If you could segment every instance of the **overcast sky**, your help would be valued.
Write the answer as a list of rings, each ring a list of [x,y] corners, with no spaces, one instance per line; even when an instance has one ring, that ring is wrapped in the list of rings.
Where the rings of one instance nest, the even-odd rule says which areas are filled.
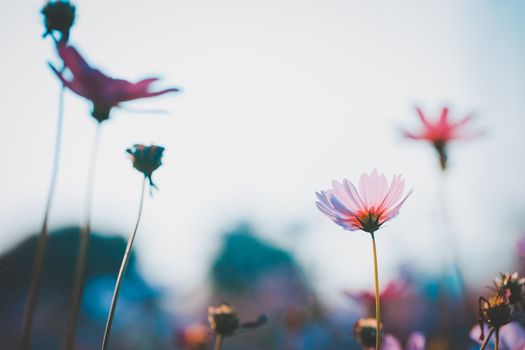
[[[450,106],[455,119],[471,114],[477,117],[472,129],[484,129],[484,138],[452,146],[450,171],[446,180],[448,208],[469,277],[483,280],[510,267],[514,240],[525,232],[525,193],[523,160],[525,115],[525,2],[518,0],[351,1],[347,0],[149,0],[77,0],[77,23],[72,30],[71,41],[90,62],[110,75],[135,80],[155,74],[163,78],[158,86],[181,86],[185,92],[127,104],[135,110],[163,109],[165,115],[115,109],[112,119],[104,124],[95,182],[93,230],[128,236],[138,207],[141,176],[132,169],[124,149],[137,142],[153,142],[166,146],[165,164],[155,175],[160,191],[148,199],[135,247],[146,276],[156,284],[173,288],[174,294],[193,292],[203,284],[212,254],[218,250],[221,234],[242,220],[251,220],[264,238],[295,252],[319,290],[326,296],[339,296],[341,288],[372,288],[370,241],[365,233],[345,232],[316,210],[314,192],[329,187],[332,179],[357,179],[361,173],[376,167],[389,177],[400,172],[414,192],[397,217],[378,233],[380,273],[384,283],[395,274],[399,262],[417,263],[418,268],[437,271],[442,254],[439,247],[446,248],[439,226],[437,199],[439,174],[432,148],[401,139],[399,130],[419,126],[413,107],[418,104],[431,116],[437,116],[442,105]],[[7,250],[40,226],[48,186],[54,141],[59,85],[46,63],[58,61],[51,42],[41,38],[43,27],[39,12],[43,1],[2,1],[0,40],[2,68],[0,74],[2,171],[0,175],[0,250]],[[52,228],[81,223],[85,178],[95,126],[88,103],[70,92],[66,94],[62,166],[51,221]]]

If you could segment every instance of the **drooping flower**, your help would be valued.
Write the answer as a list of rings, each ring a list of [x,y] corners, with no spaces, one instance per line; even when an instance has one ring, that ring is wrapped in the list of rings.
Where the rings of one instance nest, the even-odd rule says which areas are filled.
[[[211,329],[217,334],[223,337],[231,336],[241,329],[254,329],[261,326],[267,322],[266,316],[262,315],[256,320],[243,323],[241,323],[234,309],[226,302],[222,302],[217,306],[210,306],[208,309],[208,319]]]
[[[165,148],[160,146],[154,145],[146,146],[142,144],[136,144],[126,150],[126,152],[130,154],[133,165],[135,169],[144,174],[144,175],[149,181],[151,187],[158,188],[153,182],[152,177],[153,172],[157,169],[162,165],[162,158]]]
[[[363,318],[365,319],[360,319],[354,324],[353,331],[353,335],[356,339],[359,344],[365,349],[374,348],[376,344],[377,330],[377,324],[376,319],[372,318]],[[382,325],[380,326],[380,338],[383,338]]]
[[[423,125],[423,130],[416,132],[404,131],[403,133],[405,137],[415,140],[421,140],[429,142],[433,145],[438,154],[441,168],[444,170],[447,166],[447,146],[451,141],[468,139],[477,135],[475,134],[465,132],[465,128],[471,121],[473,117],[467,117],[455,122],[449,121],[449,108],[443,108],[440,117],[436,121],[432,122],[427,119],[420,108],[416,108],[417,113]]]
[[[377,326],[376,319],[372,318],[368,318],[364,319],[359,319],[355,324],[353,328],[353,335],[364,350],[371,350],[375,349],[377,332]],[[396,337],[390,334],[384,334],[381,330],[380,337],[382,338],[380,350],[403,350],[402,345]],[[409,337],[405,349],[408,350],[424,350],[425,348],[426,340],[423,334],[419,332],[413,332]]]
[[[44,17],[44,22],[46,30],[43,36],[51,35],[55,32],[59,32],[61,35],[59,41],[64,43],[68,41],[70,29],[74,25],[76,9],[68,0],[58,0],[56,1],[50,1],[42,8],[41,13]]]
[[[66,67],[72,75],[72,80],[67,80],[63,73],[50,64],[51,68],[66,87],[78,95],[90,100],[93,104],[92,116],[99,122],[109,119],[111,109],[120,105],[120,103],[133,100],[158,96],[171,92],[178,92],[179,88],[172,88],[156,91],[150,91],[150,85],[159,78],[149,78],[133,83],[126,80],[110,78],[99,70],[91,67],[73,46],[62,44],[58,44],[58,53]]]
[[[507,298],[504,294],[497,292],[488,299],[480,296],[479,300],[478,321],[481,328],[486,324],[497,332],[501,327],[511,322],[512,316],[513,306],[509,303]],[[482,330],[480,340],[484,339],[483,327]]]
[[[404,181],[399,174],[394,176],[389,188],[387,179],[383,174],[379,174],[375,168],[370,175],[365,173],[361,175],[359,183],[359,192],[349,180],[345,179],[340,183],[334,180],[332,183],[332,189],[316,193],[318,200],[316,204],[319,209],[336,223],[345,229],[352,231],[358,230],[362,230],[366,232],[373,233],[379,229],[384,223],[397,215],[402,205],[412,191],[403,197],[404,191]]]

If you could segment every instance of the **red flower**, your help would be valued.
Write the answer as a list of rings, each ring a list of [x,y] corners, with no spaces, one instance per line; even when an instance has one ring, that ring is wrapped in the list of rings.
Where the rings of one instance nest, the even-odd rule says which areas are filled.
[[[156,96],[171,92],[176,92],[180,90],[176,88],[170,88],[158,91],[150,91],[148,87],[159,78],[150,78],[144,79],[136,83],[132,83],[126,80],[116,79],[109,77],[100,71],[90,66],[73,46],[67,45],[60,43],[58,46],[58,53],[63,61],[64,65],[70,72],[72,76],[72,80],[67,80],[60,71],[50,64],[52,69],[65,86],[78,95],[90,100],[93,104],[93,110],[92,115],[97,121],[101,122],[109,118],[111,108],[116,107],[122,102],[143,98],[147,98]]]
[[[431,143],[437,151],[440,158],[440,164],[442,169],[446,169],[447,158],[446,147],[449,142],[453,140],[464,140],[476,136],[476,134],[468,134],[464,132],[464,129],[468,123],[472,120],[472,117],[467,117],[455,122],[451,122],[449,119],[449,112],[448,108],[443,108],[439,119],[433,122],[429,121],[425,116],[420,108],[416,108],[417,113],[423,124],[423,129],[419,132],[415,133],[407,131],[403,132],[404,136],[410,139],[427,141]]]

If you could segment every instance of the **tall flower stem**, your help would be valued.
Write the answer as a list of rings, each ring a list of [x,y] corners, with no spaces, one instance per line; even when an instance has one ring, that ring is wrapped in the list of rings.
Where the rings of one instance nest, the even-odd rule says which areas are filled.
[[[380,339],[381,331],[380,324],[381,326],[380,315],[380,303],[379,294],[380,296],[379,287],[378,267],[377,258],[376,244],[375,239],[374,232],[371,232],[372,244],[373,251],[374,269],[375,291],[375,298],[376,320],[376,325],[377,329],[376,334],[376,350],[379,350],[380,344]]]
[[[223,336],[217,333],[214,348],[214,350],[221,350],[222,348],[223,340]]]
[[[491,328],[488,335],[485,338],[480,348],[480,350],[484,350],[490,341],[490,337],[491,339],[493,332],[494,334],[494,328]]]
[[[498,327],[495,331],[495,350],[499,350],[499,329]]]
[[[40,232],[35,259],[28,296],[23,324],[22,340],[20,349],[25,350],[29,348],[31,330],[33,318],[36,309],[38,293],[40,284],[48,235],[48,224],[51,207],[53,202],[56,185],[58,177],[58,173],[60,161],[60,153],[62,141],[62,137],[64,108],[64,98],[65,88],[62,84],[59,95],[58,113],[56,131],[56,136],[52,169],[51,178],[48,192],[43,221]]]
[[[88,174],[86,182],[84,222],[80,234],[74,278],[73,289],[70,308],[68,318],[64,348],[66,350],[72,350],[74,346],[75,330],[82,297],[85,274],[85,269],[87,254],[91,225],[92,203],[94,181],[96,162],[100,140],[101,126],[99,123],[96,129],[91,153],[91,157],[88,170]]]
[[[447,256],[447,265],[450,263],[451,272],[456,280],[458,291],[461,295],[459,299],[462,304],[462,308],[464,308],[465,301],[463,300],[464,294],[464,281],[459,262],[460,255],[458,249],[457,240],[453,233],[454,229],[447,209],[447,174],[446,170],[442,170],[440,174],[438,191],[439,190],[438,196],[439,204],[439,209],[441,213],[443,228],[445,234],[444,236],[446,241],[447,249],[446,251],[450,252],[450,256]]]
[[[129,237],[124,255],[121,264],[117,279],[114,290],[109,313],[107,321],[105,328],[103,339],[102,350],[106,350],[108,348],[110,333],[113,321],[118,299],[123,277],[126,271],[127,266],[129,262],[130,257],[133,244],[137,231],[140,221],[142,212],[145,194],[146,180],[145,176],[142,182],[142,187],[138,214],[137,218],[136,223],[132,232]]]

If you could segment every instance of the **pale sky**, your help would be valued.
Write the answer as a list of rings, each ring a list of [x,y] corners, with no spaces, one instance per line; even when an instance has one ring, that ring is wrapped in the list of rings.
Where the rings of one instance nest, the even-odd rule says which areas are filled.
[[[525,233],[525,193],[523,160],[525,115],[525,3],[520,0],[372,0],[222,0],[128,1],[77,0],[77,23],[72,30],[71,41],[90,62],[111,76],[135,80],[152,75],[164,77],[158,87],[179,86],[185,92],[126,105],[137,110],[162,109],[168,112],[160,115],[117,110],[103,128],[94,195],[93,230],[128,235],[138,209],[140,175],[132,169],[124,150],[135,142],[156,143],[166,146],[165,165],[154,175],[160,190],[147,200],[135,247],[148,280],[171,289],[176,296],[194,292],[205,282],[210,256],[218,250],[221,234],[243,219],[254,223],[263,238],[294,251],[322,295],[340,297],[341,289],[372,288],[370,241],[365,233],[344,231],[316,210],[314,192],[329,187],[332,179],[357,180],[360,174],[375,167],[389,177],[400,172],[414,192],[397,217],[377,233],[381,279],[386,283],[401,262],[409,262],[421,269],[436,271],[445,244],[436,225],[438,172],[436,158],[430,147],[401,139],[399,129],[419,127],[413,106],[420,105],[430,115],[438,115],[441,106],[450,105],[453,117],[476,116],[474,129],[483,129],[487,135],[480,139],[453,145],[447,187],[449,210],[469,278],[484,280],[510,267],[514,239]],[[41,224],[51,167],[59,85],[46,63],[58,61],[51,42],[41,38],[43,27],[39,12],[43,1],[1,1],[0,40],[2,67],[0,94],[3,98],[0,144],[3,150],[0,210],[0,250],[7,250]],[[86,172],[95,125],[88,103],[68,91],[66,99],[62,166],[51,221],[52,228],[81,223]]]

